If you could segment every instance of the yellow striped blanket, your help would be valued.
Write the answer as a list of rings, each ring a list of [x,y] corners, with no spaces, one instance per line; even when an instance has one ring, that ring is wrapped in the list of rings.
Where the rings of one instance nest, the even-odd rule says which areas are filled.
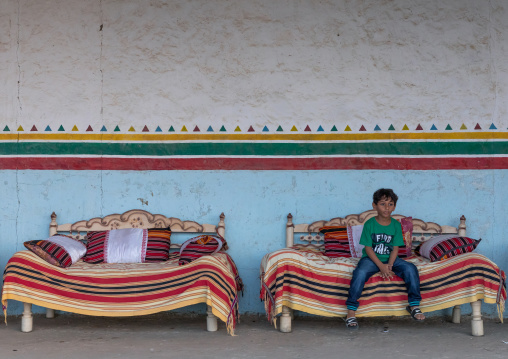
[[[16,300],[58,310],[81,314],[100,316],[129,316],[142,315],[171,310],[198,303],[205,303],[211,307],[214,315],[227,324],[228,332],[232,334],[238,317],[237,272],[234,263],[228,254],[221,252],[200,258],[184,266],[178,266],[178,258],[158,263],[104,264],[91,264],[80,261],[67,268],[59,268],[48,263],[29,251],[19,251],[9,261],[5,269],[2,293],[2,302],[6,316],[7,300]]]
[[[328,258],[318,251],[310,250],[282,249],[265,255],[261,264],[261,298],[265,303],[265,308],[268,318],[272,320],[282,312],[282,306],[309,313],[327,317],[343,316],[347,315],[346,302],[351,276],[359,258]],[[486,303],[498,303],[498,315],[502,319],[506,295],[505,274],[494,263],[484,256],[476,253],[469,253],[432,263],[421,257],[412,256],[408,260],[417,266],[420,276],[422,301],[420,307],[425,313],[482,299]],[[390,281],[384,279],[377,273],[366,283],[356,316],[397,316],[408,315],[406,309],[408,297],[404,282],[398,277]]]

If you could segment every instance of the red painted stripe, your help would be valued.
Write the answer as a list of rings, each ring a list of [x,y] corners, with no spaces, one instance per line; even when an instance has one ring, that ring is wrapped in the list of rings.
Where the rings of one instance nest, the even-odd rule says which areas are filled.
[[[508,169],[508,157],[461,157],[437,158],[419,157],[413,158],[399,157],[395,158],[391,157],[374,158],[370,157],[352,157],[282,158],[192,158],[110,158],[42,157],[1,157],[0,162],[0,169],[7,170],[133,170],[141,171],[146,170],[332,170],[337,169],[348,170],[465,170]]]

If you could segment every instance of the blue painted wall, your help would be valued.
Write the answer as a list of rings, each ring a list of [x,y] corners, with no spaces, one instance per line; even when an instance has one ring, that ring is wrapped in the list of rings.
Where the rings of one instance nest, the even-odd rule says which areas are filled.
[[[508,249],[505,238],[506,217],[505,206],[508,201],[508,170],[466,171],[163,171],[145,172],[123,171],[1,171],[0,192],[2,196],[0,215],[0,266],[2,270],[12,254],[23,248],[23,241],[47,237],[51,211],[57,213],[59,223],[67,223],[137,208],[170,216],[216,224],[220,212],[226,213],[226,237],[230,246],[230,253],[236,262],[246,286],[245,294],[240,303],[241,312],[265,313],[259,298],[259,263],[264,254],[283,247],[285,243],[285,224],[287,213],[292,212],[295,222],[310,222],[364,211],[371,208],[372,192],[381,187],[392,187],[400,197],[396,212],[445,225],[457,226],[461,215],[466,215],[469,237],[484,239],[476,250],[497,263],[504,271],[508,271]],[[21,314],[21,304],[10,301],[8,314]],[[496,306],[484,304],[484,313],[496,316]],[[469,310],[465,305],[464,312]]]

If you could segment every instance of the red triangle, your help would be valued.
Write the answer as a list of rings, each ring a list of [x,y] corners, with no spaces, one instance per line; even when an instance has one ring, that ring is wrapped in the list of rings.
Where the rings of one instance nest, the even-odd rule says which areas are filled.
[[[481,128],[479,124],[477,123],[474,129],[477,130],[481,130]]]
[[[34,124],[31,130],[32,131],[38,131],[35,125]]]
[[[145,125],[143,129],[142,128],[142,132],[149,132],[149,130],[147,126]]]
[[[200,130],[197,125],[196,125],[193,131],[196,132],[200,132]]]
[[[89,131],[93,131],[92,127],[90,126],[92,125],[89,125],[86,131],[89,132]]]
[[[359,131],[366,131],[365,127],[363,126],[365,125],[362,125]]]
[[[251,125],[248,130],[248,132],[255,132],[255,131]]]
[[[417,130],[423,130],[423,129],[419,123],[416,129]]]
[[[305,131],[311,131],[310,127],[309,126],[308,124],[304,130]]]

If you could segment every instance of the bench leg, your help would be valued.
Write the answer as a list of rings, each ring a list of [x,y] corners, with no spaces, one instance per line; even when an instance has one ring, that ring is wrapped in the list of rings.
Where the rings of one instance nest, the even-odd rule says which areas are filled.
[[[457,305],[453,307],[452,320],[453,323],[460,324],[461,318],[461,310],[460,305]]]
[[[46,308],[46,318],[53,318],[55,317],[55,313],[54,309]]]
[[[207,306],[207,331],[212,331],[210,332],[217,331],[218,329],[217,318],[212,312],[212,308],[211,306]]]
[[[292,330],[291,325],[292,327],[291,319],[292,321],[292,310],[288,307],[283,305],[282,309],[282,313],[279,321],[280,331],[280,332],[287,333],[291,332]]]
[[[21,331],[24,332],[31,332],[33,328],[33,318],[31,308],[32,310],[32,304],[30,303],[23,303],[24,307],[24,309],[21,321]]]
[[[472,335],[475,336],[483,336],[484,334],[483,322],[481,314],[481,300],[477,300],[479,301],[471,302],[472,312],[472,321],[471,323],[472,327]]]

